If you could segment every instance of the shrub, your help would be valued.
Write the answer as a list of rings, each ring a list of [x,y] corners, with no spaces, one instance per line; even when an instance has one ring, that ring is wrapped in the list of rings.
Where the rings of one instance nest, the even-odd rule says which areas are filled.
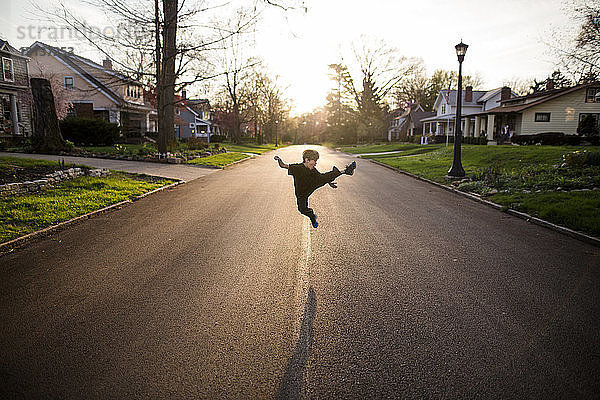
[[[119,136],[120,130],[119,125],[100,119],[94,119],[74,117],[69,117],[60,122],[60,128],[64,139],[68,140],[78,145],[83,145],[102,146],[113,145]]]
[[[487,145],[487,137],[471,137],[467,136],[462,138],[462,143],[476,145]]]
[[[186,144],[188,149],[191,150],[200,150],[206,148],[207,144],[201,138],[197,138],[191,137],[187,139]]]
[[[514,143],[522,145],[533,145],[537,144],[546,145],[580,145],[583,140],[580,136],[572,135],[566,135],[561,132],[548,132],[546,133],[542,133],[531,135],[519,135],[515,136],[510,140]],[[589,140],[594,138],[588,138]]]
[[[156,149],[152,147],[152,146],[148,144],[144,144],[141,148],[138,149],[137,154],[141,156],[146,156],[152,154],[156,152]]]
[[[584,151],[577,151],[569,153],[568,153],[564,155],[563,156],[564,161],[567,166],[572,167],[581,167],[585,165],[586,159],[586,152]]]
[[[582,139],[580,136],[574,135],[565,135],[564,140],[564,144],[569,145],[576,146],[581,145],[582,141]]]
[[[582,136],[591,137],[600,135],[600,129],[596,120],[596,116],[589,114],[583,118],[578,124],[577,133]]]
[[[600,152],[586,152],[585,164],[590,165],[600,166]]]
[[[441,143],[446,143],[446,135],[436,135],[432,137],[432,143],[440,144]],[[454,141],[454,135],[449,135],[448,138],[448,143],[453,143]]]
[[[511,140],[512,143],[523,145],[531,145],[535,144],[540,141],[538,135],[515,135]]]
[[[564,133],[560,132],[549,132],[545,133],[540,133],[539,135],[540,139],[540,143],[543,145],[560,145],[564,143]]]
[[[226,140],[226,137],[223,135],[211,135],[210,138],[210,142],[215,143],[222,142]]]

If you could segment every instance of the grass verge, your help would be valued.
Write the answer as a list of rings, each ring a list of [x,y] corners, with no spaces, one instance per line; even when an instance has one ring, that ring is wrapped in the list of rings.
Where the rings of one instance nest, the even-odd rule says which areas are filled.
[[[70,219],[138,196],[155,189],[174,182],[167,179],[157,179],[136,175],[114,172],[110,176],[100,178],[80,177],[34,194],[0,197],[0,242],[6,242],[16,238]]]
[[[520,193],[503,193],[490,196],[491,201],[528,214],[577,231],[583,232],[589,235],[600,237],[600,191],[566,192]]]
[[[419,148],[423,149],[426,148],[438,148],[442,145],[430,145],[424,146],[419,144],[401,143],[393,143],[391,144],[358,145],[356,146],[341,147],[340,150],[351,154],[377,153],[381,152],[398,151],[407,151]]]
[[[187,164],[200,165],[210,166],[223,167],[237,161],[250,157],[249,155],[235,152],[228,152],[200,158],[193,159],[186,162]]]
[[[600,165],[589,165],[569,166],[564,163],[564,155],[583,149],[583,147],[565,146],[488,146],[462,145],[462,164],[468,179],[453,183],[459,190],[479,194],[497,203],[538,217],[553,223],[596,236],[600,236],[600,217],[598,213],[600,194],[600,190],[591,190],[600,188]],[[445,176],[452,164],[453,156],[453,146],[441,146],[430,152],[412,157],[403,157],[404,153],[397,155],[364,156],[427,179],[447,185],[453,184]],[[600,147],[585,146],[587,152],[599,152]]]
[[[239,144],[239,145],[228,143],[223,143],[222,146],[226,148],[228,152],[238,152],[245,153],[262,154],[268,151],[278,149],[285,146],[279,145],[281,146],[276,146],[273,144],[265,144],[261,145],[255,144]]]

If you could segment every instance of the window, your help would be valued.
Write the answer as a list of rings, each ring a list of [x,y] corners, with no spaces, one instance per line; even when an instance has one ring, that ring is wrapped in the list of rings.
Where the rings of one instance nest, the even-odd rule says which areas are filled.
[[[2,60],[3,78],[6,81],[14,82],[14,77],[13,60],[9,58],[4,58],[3,56]]]
[[[587,89],[586,94],[586,102],[589,103],[600,103],[600,88],[598,87],[591,87]]]
[[[126,93],[127,97],[140,98],[141,96],[141,86],[131,85],[128,84],[126,89]]]
[[[550,117],[551,113],[535,113],[535,122],[550,122]]]
[[[444,114],[446,113],[446,106],[444,103],[441,107],[441,113]]]
[[[74,90],[74,79],[73,77],[65,76],[64,79],[64,86],[65,88],[70,90]]]

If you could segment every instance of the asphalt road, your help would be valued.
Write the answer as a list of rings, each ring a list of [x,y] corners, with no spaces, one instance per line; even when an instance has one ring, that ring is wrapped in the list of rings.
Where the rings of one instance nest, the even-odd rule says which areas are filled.
[[[271,158],[277,153],[287,162],[298,162],[303,147],[293,147],[263,155],[229,169],[147,197],[129,206],[83,222],[0,258],[0,398],[120,399],[125,398],[219,399],[264,398],[358,399],[377,398],[551,399],[597,398],[600,388],[600,254],[599,249],[360,159],[355,175],[338,177],[339,189],[323,187],[310,198],[321,224],[315,231],[296,210],[291,178]],[[322,156],[317,167],[323,170],[351,162],[351,157],[319,147]]]

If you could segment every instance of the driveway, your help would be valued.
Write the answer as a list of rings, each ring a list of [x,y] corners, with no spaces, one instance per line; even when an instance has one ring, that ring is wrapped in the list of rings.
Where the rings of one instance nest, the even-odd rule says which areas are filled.
[[[79,157],[38,154],[31,154],[0,152],[0,157],[5,156],[24,158],[60,161],[64,160],[64,163],[84,165],[97,168],[103,168],[122,171],[132,173],[144,174],[161,177],[180,180],[187,182],[213,173],[220,170],[214,168],[177,164],[168,164],[122,160]]]

